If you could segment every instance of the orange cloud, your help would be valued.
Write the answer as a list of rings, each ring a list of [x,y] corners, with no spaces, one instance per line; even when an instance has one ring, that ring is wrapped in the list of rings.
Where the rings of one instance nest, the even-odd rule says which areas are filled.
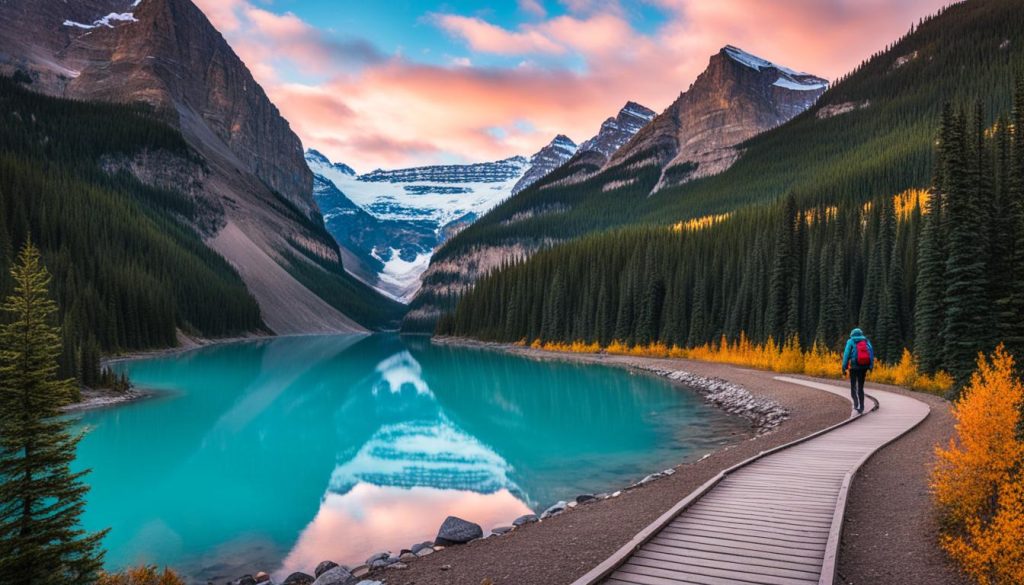
[[[947,0],[784,0],[768,3],[758,0],[646,0],[665,12],[665,21],[656,31],[643,33],[630,24],[629,9],[611,1],[563,0],[570,13],[547,18],[530,1],[519,4],[531,20],[513,28],[502,27],[476,16],[433,14],[426,20],[467,46],[468,56],[452,58],[444,65],[425,65],[400,55],[382,56],[369,42],[350,38],[343,42],[290,14],[279,15],[254,6],[246,0],[196,0],[223,32],[306,144],[360,170],[458,160],[479,161],[535,152],[559,132],[581,142],[630,99],[659,111],[665,107],[706,67],[708,58],[726,44],[733,44],[780,64],[830,78],[838,77],[905,32],[911,23],[941,7]],[[487,68],[474,65],[482,53],[522,58],[519,67]],[[283,81],[282,66],[321,76],[325,82],[305,85]]]

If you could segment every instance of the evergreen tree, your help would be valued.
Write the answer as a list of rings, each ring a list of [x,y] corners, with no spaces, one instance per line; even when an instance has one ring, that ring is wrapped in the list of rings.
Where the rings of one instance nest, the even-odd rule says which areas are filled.
[[[1,308],[13,319],[0,329],[0,492],[0,583],[20,583],[39,585],[91,582],[100,568],[103,554],[99,543],[105,532],[87,534],[79,526],[87,487],[82,481],[85,472],[72,473],[70,469],[80,437],[70,434],[70,421],[60,417],[60,406],[68,402],[72,394],[73,380],[57,379],[57,359],[61,351],[60,331],[52,323],[57,306],[49,297],[50,276],[41,263],[39,251],[30,242],[23,249],[12,272],[16,288]]]
[[[791,329],[797,319],[791,315],[793,309],[793,290],[796,286],[799,269],[797,234],[798,213],[795,198],[791,195],[786,198],[782,212],[782,220],[779,224],[770,279],[770,292],[767,316],[769,332],[776,340],[784,340],[797,331]]]
[[[991,340],[987,324],[990,311],[986,290],[986,257],[985,226],[982,193],[977,184],[979,172],[977,146],[983,139],[984,129],[976,123],[972,135],[968,136],[963,115],[953,116],[952,123],[942,128],[942,146],[945,178],[946,218],[948,229],[948,252],[946,266],[946,316],[943,334],[945,362],[960,386],[965,383],[973,369],[978,352],[990,350]]]
[[[942,195],[940,190],[934,189],[931,193],[918,246],[918,265],[916,295],[914,344],[916,353],[923,371],[931,373],[943,367],[943,351],[942,330],[945,313],[944,297],[945,291],[945,262]]]

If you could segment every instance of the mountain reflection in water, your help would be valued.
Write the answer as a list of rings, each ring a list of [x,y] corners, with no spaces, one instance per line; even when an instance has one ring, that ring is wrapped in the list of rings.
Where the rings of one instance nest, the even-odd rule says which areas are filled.
[[[483,350],[434,346],[427,340],[378,335],[367,337],[294,337],[220,345],[196,351],[120,364],[138,386],[162,390],[160,397],[121,407],[80,414],[81,424],[92,429],[79,448],[78,468],[92,468],[85,522],[88,529],[113,528],[105,541],[110,567],[143,562],[174,566],[197,581],[229,579],[257,571],[309,571],[322,559],[357,564],[375,551],[400,549],[434,537],[443,518],[451,513],[491,528],[580,493],[614,490],[653,471],[737,440],[747,425],[704,404],[695,394],[677,391],[662,380],[609,367],[532,360]]]

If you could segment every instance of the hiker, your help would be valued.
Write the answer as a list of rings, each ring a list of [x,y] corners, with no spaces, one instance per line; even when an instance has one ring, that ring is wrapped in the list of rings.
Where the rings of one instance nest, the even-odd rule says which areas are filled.
[[[854,408],[859,414],[863,414],[864,404],[864,387],[866,374],[874,367],[874,356],[873,347],[860,328],[855,328],[850,332],[850,337],[846,344],[843,356],[842,369],[844,378],[849,370],[852,397]]]

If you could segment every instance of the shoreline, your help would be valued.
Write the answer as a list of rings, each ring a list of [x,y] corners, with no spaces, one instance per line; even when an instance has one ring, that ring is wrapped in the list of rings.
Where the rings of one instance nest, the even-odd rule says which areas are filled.
[[[490,350],[532,359],[552,360],[574,363],[597,364],[624,368],[635,373],[649,375],[665,379],[678,388],[697,393],[709,404],[730,414],[749,420],[758,434],[769,432],[779,426],[788,418],[790,413],[776,401],[756,396],[747,389],[720,378],[701,376],[682,369],[659,366],[650,360],[661,360],[666,363],[671,362],[671,358],[648,358],[601,353],[574,353],[532,348],[519,345],[449,337],[435,337],[430,341],[436,345]]]
[[[113,364],[151,358],[172,356],[203,348],[244,341],[253,341],[278,338],[280,336],[269,334],[255,334],[222,338],[210,338],[190,337],[179,331],[177,337],[179,346],[158,349],[138,351],[115,355],[105,356],[99,361],[102,369]]]
[[[133,388],[123,392],[107,389],[81,388],[80,400],[60,408],[63,414],[70,414],[99,409],[118,406],[155,397],[160,393],[154,390]]]

